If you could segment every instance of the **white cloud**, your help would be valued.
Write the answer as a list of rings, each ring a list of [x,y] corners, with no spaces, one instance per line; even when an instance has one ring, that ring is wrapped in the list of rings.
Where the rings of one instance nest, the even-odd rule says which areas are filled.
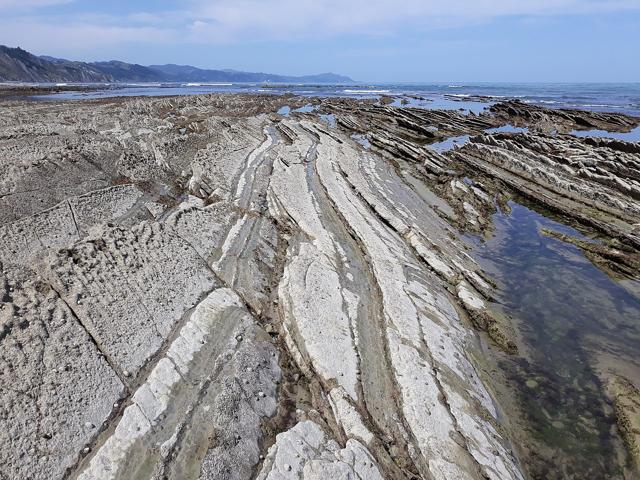
[[[640,0],[341,0],[219,0],[213,1],[195,0],[191,2],[194,20],[190,27],[193,40],[212,41],[246,39],[282,39],[302,37],[318,37],[345,34],[380,34],[407,28],[430,28],[473,23],[490,20],[498,17],[518,15],[549,15],[584,14],[635,9],[640,9]]]
[[[102,14],[53,15],[54,7],[37,14],[37,8],[72,2],[74,0],[0,0],[0,43],[18,45],[38,51],[67,52],[85,52],[114,45],[144,43],[167,44],[202,43],[214,44],[253,41],[257,42],[269,40],[292,41],[348,36],[370,36],[401,35],[406,31],[418,32],[436,28],[459,27],[513,15],[534,17],[573,14],[594,14],[613,11],[640,10],[640,0],[177,0],[172,9],[131,13],[119,16]],[[19,7],[30,11],[18,11]]]
[[[0,21],[1,43],[17,46],[41,54],[73,55],[77,53],[89,53],[98,49],[103,49],[113,46],[144,43],[155,44],[174,42],[179,38],[173,30],[157,28],[150,26],[132,27],[83,23],[63,24],[54,22],[43,22],[38,19],[24,20],[9,22]]]

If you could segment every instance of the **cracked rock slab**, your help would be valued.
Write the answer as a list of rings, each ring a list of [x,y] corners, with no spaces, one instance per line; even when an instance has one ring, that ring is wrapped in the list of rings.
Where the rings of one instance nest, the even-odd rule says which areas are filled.
[[[0,307],[0,446],[0,478],[12,479],[25,478],[35,479],[62,478],[66,470],[74,466],[83,447],[96,436],[102,424],[109,418],[114,404],[124,393],[124,386],[70,309],[46,283],[32,280],[33,271],[12,269],[0,278],[1,288],[6,292]]]
[[[281,480],[292,479],[312,480],[339,479],[370,480],[379,480],[383,479],[374,459],[365,446],[356,440],[348,440],[344,448],[329,437],[318,424],[310,420],[306,420],[297,424],[289,431],[279,434],[275,444],[270,449],[264,461],[262,469],[258,475],[256,480]]]
[[[71,307],[106,355],[122,370],[135,376],[140,369],[160,348],[184,313],[198,303],[202,295],[219,284],[203,260],[189,244],[160,224],[143,223],[130,229],[118,228],[106,229],[100,237],[81,242],[58,253],[48,267],[47,275],[63,298]]]
[[[76,477],[81,480],[100,479],[159,478],[248,479],[259,458],[259,442],[262,438],[261,420],[275,414],[276,406],[275,392],[280,375],[276,352],[265,333],[259,329],[238,295],[225,287],[212,291],[197,307],[163,356],[133,395],[113,431],[107,432],[101,444]]]

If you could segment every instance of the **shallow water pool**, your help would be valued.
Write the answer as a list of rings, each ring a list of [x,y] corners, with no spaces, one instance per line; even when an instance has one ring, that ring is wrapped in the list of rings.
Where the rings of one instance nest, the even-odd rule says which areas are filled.
[[[513,318],[520,344],[519,353],[512,356],[496,355],[509,392],[516,393],[513,399],[505,395],[498,401],[507,409],[512,406],[520,412],[515,422],[521,435],[515,442],[521,444],[523,461],[532,478],[557,479],[590,479],[621,478],[623,465],[627,460],[616,426],[612,407],[604,392],[609,378],[616,374],[623,374],[636,384],[640,384],[640,299],[628,287],[630,281],[637,286],[637,279],[626,279],[626,285],[611,278],[588,260],[579,248],[546,235],[542,231],[542,227],[577,237],[583,237],[579,232],[520,204],[510,203],[511,212],[494,214],[495,235],[487,242],[472,238],[473,254],[483,267],[500,285],[500,295],[495,307]]]
[[[584,131],[576,130],[572,131],[571,134],[572,135],[580,137],[601,137],[608,138],[630,142],[640,142],[640,127],[636,127],[636,128],[629,132],[625,133],[614,132],[610,132],[602,130],[588,130]]]

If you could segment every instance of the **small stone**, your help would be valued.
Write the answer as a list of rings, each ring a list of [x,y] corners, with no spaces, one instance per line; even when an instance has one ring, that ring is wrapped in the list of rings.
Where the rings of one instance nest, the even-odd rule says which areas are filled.
[[[260,391],[258,392],[258,396],[262,398],[266,397],[266,394],[264,392]]]
[[[94,428],[94,424],[90,422],[85,422],[84,426],[89,429],[90,429]]]
[[[124,370],[123,373],[124,376],[126,377],[130,377],[131,374],[130,373],[128,370]]]
[[[82,451],[85,455],[89,453],[90,452],[90,448],[89,447],[85,447]]]
[[[538,386],[538,382],[532,379],[530,379],[525,382],[526,386],[532,389],[536,388]]]
[[[239,342],[243,340],[243,336],[241,335],[237,335],[236,338],[237,341]]]
[[[284,467],[286,471],[291,471],[292,469],[291,465],[287,464],[285,464]]]

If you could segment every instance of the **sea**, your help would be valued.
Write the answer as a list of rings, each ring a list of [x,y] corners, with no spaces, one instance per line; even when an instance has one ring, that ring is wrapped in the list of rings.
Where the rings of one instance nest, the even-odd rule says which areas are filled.
[[[68,88],[78,85],[79,91],[67,91],[39,96],[37,100],[84,99],[123,96],[153,96],[188,95],[208,93],[259,93],[282,94],[289,93],[312,97],[329,97],[334,96],[367,98],[387,95],[407,98],[411,106],[454,109],[465,108],[464,100],[473,100],[483,97],[482,107],[486,107],[487,102],[509,99],[519,99],[524,102],[548,106],[554,108],[574,108],[623,113],[640,116],[640,82],[633,83],[442,83],[350,84],[346,85],[314,84],[232,83],[129,83],[107,84],[27,84],[34,86],[58,86]],[[88,91],[81,89],[88,86],[95,89]],[[477,108],[474,101],[470,101],[472,108]]]
[[[385,95],[393,98],[392,106],[434,109],[456,110],[466,114],[472,112],[478,115],[497,102],[510,99],[551,108],[564,108],[619,113],[640,117],[640,82],[632,83],[392,83],[316,84],[236,83],[198,83],[133,83],[99,84],[50,83],[44,84],[18,84],[26,86],[47,87],[60,87],[61,91],[40,95],[25,96],[21,99],[35,101],[98,99],[112,97],[195,95],[210,93],[243,93],[279,95],[290,94],[311,97],[344,97],[378,99]],[[602,136],[635,142],[640,141],[640,127],[629,133],[615,133],[599,131],[579,131],[574,134],[581,136]]]

